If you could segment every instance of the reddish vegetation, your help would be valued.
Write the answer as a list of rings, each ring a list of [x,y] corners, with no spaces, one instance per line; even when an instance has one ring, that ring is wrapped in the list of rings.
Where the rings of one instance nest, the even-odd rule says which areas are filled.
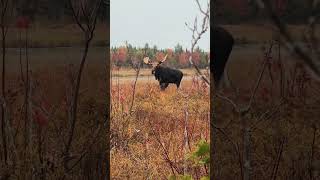
[[[36,123],[41,127],[46,126],[48,123],[48,119],[44,114],[43,112],[37,109],[33,111],[35,112],[34,113],[33,118]]]
[[[162,52],[157,52],[156,55],[156,60],[159,61],[163,60],[165,56],[166,55]]]
[[[200,58],[200,53],[198,52],[193,52],[192,57],[193,62],[197,65],[201,64],[200,63],[201,57]]]
[[[20,16],[19,18],[18,16],[16,23],[16,27],[18,27],[20,29],[25,29],[29,28],[29,26],[31,22],[29,17],[24,16]]]
[[[189,63],[188,58],[188,54],[184,52],[182,52],[179,56],[179,63],[182,65],[187,65]]]
[[[125,62],[127,57],[127,49],[124,47],[120,47],[117,52],[116,54],[113,54],[113,58],[114,58],[121,62]]]
[[[204,87],[199,79],[195,79],[192,83],[189,81],[183,81],[180,92],[173,86],[169,86],[169,88],[162,92],[159,88],[155,80],[151,77],[150,81],[142,80],[138,80],[134,105],[133,112],[128,112],[132,99],[133,86],[131,81],[118,85],[113,82],[112,86],[111,140],[111,175],[112,179],[166,179],[170,174],[179,173],[183,173],[183,168],[187,166],[187,172],[195,177],[201,177],[208,174],[204,166],[196,166],[189,161],[184,164],[185,155],[184,148],[184,138],[185,118],[189,119],[187,126],[189,147],[187,147],[187,154],[196,148],[196,143],[201,139],[209,140],[209,91],[208,87]],[[117,82],[117,78],[113,78],[114,82]],[[187,117],[185,111],[189,112]]]
[[[174,51],[173,50],[169,48],[170,49],[166,49],[168,50],[166,51],[168,55],[169,59],[170,57],[171,59],[174,54]]]
[[[314,118],[319,116],[319,90],[320,84],[308,74],[305,66],[300,63],[292,63],[294,57],[282,55],[279,60],[277,48],[273,48],[273,52],[265,56],[262,60],[250,61],[249,65],[241,64],[233,64],[234,69],[229,69],[230,77],[235,88],[224,88],[220,93],[224,96],[230,99],[240,108],[246,107],[252,96],[251,96],[257,82],[260,82],[254,97],[249,113],[245,116],[241,116],[229,102],[220,98],[216,98],[215,109],[216,115],[214,120],[218,129],[214,129],[216,133],[216,144],[214,171],[215,179],[234,179],[243,175],[244,171],[244,161],[250,160],[250,176],[254,179],[269,179],[273,177],[280,179],[298,179],[301,177],[310,177],[310,179],[316,179],[320,177],[315,174],[315,170],[310,168],[315,161],[320,158],[319,147],[319,125]],[[249,141],[245,140],[245,128],[250,128],[250,133]],[[264,62],[268,63],[261,77],[261,81],[258,81]],[[245,155],[245,148],[248,148],[250,152],[248,159]]]

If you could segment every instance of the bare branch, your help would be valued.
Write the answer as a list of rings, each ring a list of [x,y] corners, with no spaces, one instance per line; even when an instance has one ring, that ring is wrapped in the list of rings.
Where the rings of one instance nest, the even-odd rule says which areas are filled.
[[[185,23],[188,29],[192,31],[191,50],[191,54],[189,58],[189,62],[195,69],[197,73],[207,85],[210,85],[210,82],[205,75],[204,76],[198,67],[193,61],[192,59],[192,55],[194,51],[194,49],[198,42],[201,38],[206,32],[208,30],[210,21],[209,18],[210,9],[210,5],[209,1],[208,4],[206,12],[202,10],[202,9],[198,0],[196,0],[196,1],[198,5],[199,9],[204,16],[203,18],[202,25],[200,31],[198,29],[197,16],[195,19],[193,28],[192,28],[186,23]]]
[[[296,54],[307,66],[311,71],[313,75],[317,77],[317,79],[320,79],[320,64],[319,60],[312,57],[308,55],[308,53],[303,50],[300,46],[295,43],[286,26],[280,19],[278,15],[276,13],[272,8],[271,3],[269,0],[255,0],[260,9],[265,9],[269,15],[270,18],[279,30],[281,34],[285,39],[288,44],[285,44],[285,47]]]
[[[279,112],[280,107],[284,105],[286,102],[285,98],[284,100],[283,98],[278,104],[274,105],[271,109],[267,110],[261,115],[260,116],[259,118],[258,116],[257,122],[250,127],[250,128],[253,132],[258,126],[261,123],[266,120],[273,116],[275,113]]]
[[[207,4],[207,8],[208,6],[209,8],[208,7],[206,11],[203,10],[200,4],[199,0],[196,0],[196,2],[200,11],[203,15],[208,16],[209,19],[209,14],[208,11],[210,10],[210,0]]]
[[[73,139],[74,133],[76,126],[77,119],[78,105],[78,101],[80,89],[80,85],[82,76],[82,74],[86,61],[89,49],[90,44],[95,30],[95,25],[97,21],[97,11],[95,11],[95,18],[93,19],[87,17],[90,22],[85,22],[86,24],[87,30],[80,21],[80,17],[78,12],[77,15],[74,8],[72,5],[72,0],[69,0],[75,21],[83,32],[84,38],[85,36],[84,50],[83,54],[78,71],[75,84],[73,89],[72,96],[72,101],[70,111],[70,116],[71,126],[69,132],[67,141],[67,145],[65,147],[65,151],[64,153],[66,157],[70,154],[69,153]],[[98,0],[97,6],[96,9],[99,9],[101,5],[102,0]],[[85,5],[86,10],[83,10],[84,12],[88,10],[88,11],[93,10],[86,6]],[[68,162],[67,158],[64,162],[65,164],[65,168]],[[85,13],[88,14],[93,14],[91,13]],[[85,7],[81,5],[83,8]]]
[[[69,2],[70,7],[72,11],[72,16],[73,14],[74,19],[79,27],[80,27],[83,32],[85,32],[85,29],[79,19],[79,15],[80,17],[79,12],[79,11],[76,12],[74,8],[74,6],[72,2],[72,0],[67,1]]]
[[[234,110],[237,112],[239,112],[238,106],[230,99],[218,93],[215,93],[215,96],[223,100],[224,100],[233,106]]]
[[[210,125],[215,129],[219,131],[220,133],[226,137],[227,141],[229,141],[233,147],[234,150],[236,154],[237,157],[238,155],[238,160],[240,168],[241,173],[241,177],[243,177],[242,163],[240,149],[238,144],[234,142],[222,128],[218,127],[213,123],[211,121]]]

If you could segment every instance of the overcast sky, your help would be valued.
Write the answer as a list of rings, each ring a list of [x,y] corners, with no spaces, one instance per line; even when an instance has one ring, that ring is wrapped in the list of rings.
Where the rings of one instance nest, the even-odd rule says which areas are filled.
[[[185,26],[185,23],[193,24],[195,16],[198,16],[198,19],[202,17],[199,11],[195,0],[111,0],[111,24],[110,26],[111,30],[110,34],[111,42],[111,46],[119,46],[124,45],[126,41],[134,46],[138,46],[143,47],[147,42],[151,48],[154,44],[159,48],[174,48],[179,43],[185,48],[190,49],[192,32]],[[201,49],[209,51],[210,47],[209,30],[198,43]],[[203,5],[204,8],[208,0],[199,0]]]

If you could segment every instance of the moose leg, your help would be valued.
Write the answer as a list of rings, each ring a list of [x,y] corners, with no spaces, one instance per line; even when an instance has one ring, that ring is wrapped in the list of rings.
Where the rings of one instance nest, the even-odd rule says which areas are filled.
[[[159,81],[159,85],[162,91],[163,87],[163,82]]]
[[[162,91],[165,90],[164,83],[162,83],[161,82],[160,87]]]
[[[164,83],[160,81],[159,80],[159,85],[161,90],[163,90],[163,85]]]
[[[164,90],[168,87],[169,83],[160,83],[160,86],[161,90]]]
[[[180,82],[176,82],[175,85],[176,83],[177,89],[178,89],[180,85]]]
[[[177,83],[175,83],[177,87],[177,90],[180,86],[180,84],[183,76],[181,74],[181,76],[178,81],[175,82]]]

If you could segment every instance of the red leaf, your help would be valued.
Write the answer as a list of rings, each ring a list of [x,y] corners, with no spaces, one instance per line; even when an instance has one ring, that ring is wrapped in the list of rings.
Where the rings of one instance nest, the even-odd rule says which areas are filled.
[[[30,20],[29,18],[24,16],[21,16],[17,18],[16,27],[18,27],[20,29],[25,29],[29,28]]]
[[[41,127],[46,126],[48,124],[48,120],[47,118],[40,110],[36,109],[37,110],[34,110],[33,118],[36,123]]]

